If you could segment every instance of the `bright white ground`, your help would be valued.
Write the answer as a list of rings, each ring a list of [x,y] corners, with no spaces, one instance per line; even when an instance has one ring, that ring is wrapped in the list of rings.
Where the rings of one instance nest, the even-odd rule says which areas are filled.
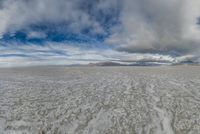
[[[74,68],[66,67],[37,67],[6,69],[0,69],[0,134],[18,134],[26,133],[35,134],[39,133],[44,134],[48,133],[51,134],[118,134],[200,134],[200,67],[190,66],[175,66],[171,67],[78,67]]]

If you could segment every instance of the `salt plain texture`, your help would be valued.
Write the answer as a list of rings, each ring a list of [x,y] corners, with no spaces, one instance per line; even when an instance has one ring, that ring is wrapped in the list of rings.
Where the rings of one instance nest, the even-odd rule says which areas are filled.
[[[0,69],[0,134],[200,134],[200,67],[196,66],[175,66],[171,67],[74,67],[39,67]]]

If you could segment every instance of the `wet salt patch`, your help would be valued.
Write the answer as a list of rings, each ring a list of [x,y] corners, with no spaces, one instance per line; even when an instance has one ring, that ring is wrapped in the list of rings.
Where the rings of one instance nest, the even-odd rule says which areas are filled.
[[[160,108],[156,107],[153,108],[158,112],[159,118],[159,120],[163,128],[159,130],[161,130],[161,133],[166,134],[174,134],[174,132],[171,126],[171,122],[172,118],[171,120],[172,116],[171,118],[166,111]]]

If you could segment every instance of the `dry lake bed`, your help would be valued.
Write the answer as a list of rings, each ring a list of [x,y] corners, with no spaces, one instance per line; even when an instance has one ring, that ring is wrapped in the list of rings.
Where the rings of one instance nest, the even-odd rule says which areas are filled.
[[[0,69],[0,134],[200,134],[200,67],[196,66],[169,66],[165,67],[38,67],[16,68]]]

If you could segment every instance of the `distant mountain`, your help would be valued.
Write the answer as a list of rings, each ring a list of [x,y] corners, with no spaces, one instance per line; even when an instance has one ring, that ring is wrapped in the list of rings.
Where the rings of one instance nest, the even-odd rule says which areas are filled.
[[[129,64],[125,63],[110,62],[105,62],[91,63],[87,65],[89,66],[156,66],[163,65],[161,63],[153,62],[144,62],[140,61],[139,62],[127,63]]]
[[[99,62],[97,63],[93,63],[87,64],[90,66],[127,66],[127,65],[113,62]]]
[[[186,60],[188,61],[184,61],[177,63],[172,64],[174,65],[200,65],[198,62],[195,62],[191,60]]]

